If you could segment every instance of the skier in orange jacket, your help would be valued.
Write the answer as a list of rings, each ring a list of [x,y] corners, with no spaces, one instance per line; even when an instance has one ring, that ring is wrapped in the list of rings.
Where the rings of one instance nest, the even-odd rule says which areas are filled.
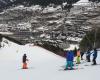
[[[79,64],[80,64],[80,49],[78,49],[77,54],[76,63]]]

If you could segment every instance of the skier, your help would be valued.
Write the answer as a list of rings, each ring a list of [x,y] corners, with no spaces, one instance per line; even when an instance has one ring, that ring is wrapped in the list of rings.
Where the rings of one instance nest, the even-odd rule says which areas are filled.
[[[24,54],[23,57],[23,65],[22,69],[28,69],[27,64],[28,59],[27,58],[26,54]]]
[[[77,56],[77,48],[75,46],[74,52],[74,56]]]
[[[83,60],[83,58],[84,52],[81,52],[81,60]]]
[[[63,70],[72,70],[73,68],[73,63],[74,55],[73,51],[67,51],[66,55],[66,59],[67,63],[66,64],[66,68]]]
[[[80,64],[80,49],[78,49],[77,54],[76,60],[76,64]]]
[[[91,54],[90,49],[88,49],[87,53],[86,51],[86,56],[87,62],[91,62],[90,58]]]
[[[97,49],[95,47],[93,55],[93,61],[92,59],[93,63],[92,65],[96,65],[97,63],[96,64],[97,53]]]

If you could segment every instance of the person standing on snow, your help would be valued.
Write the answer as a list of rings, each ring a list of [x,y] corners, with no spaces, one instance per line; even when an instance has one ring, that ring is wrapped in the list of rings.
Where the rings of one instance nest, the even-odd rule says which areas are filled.
[[[83,60],[83,58],[84,52],[81,52],[81,60]]]
[[[86,56],[87,62],[91,62],[90,58],[91,54],[90,49],[88,49],[87,53],[86,51]]]
[[[76,60],[76,64],[80,64],[80,49],[78,49],[77,54]]]
[[[22,69],[28,69],[27,64],[28,59],[27,58],[26,54],[23,55],[23,59],[22,62],[23,60],[23,65]]]
[[[93,55],[93,61],[92,59],[93,63],[92,65],[96,65],[97,63],[96,64],[97,53],[97,49],[95,47]]]
[[[66,64],[66,68],[63,70],[69,70],[67,69],[72,70],[73,68],[73,63],[74,55],[73,51],[67,51],[66,55],[66,59],[67,63]]]

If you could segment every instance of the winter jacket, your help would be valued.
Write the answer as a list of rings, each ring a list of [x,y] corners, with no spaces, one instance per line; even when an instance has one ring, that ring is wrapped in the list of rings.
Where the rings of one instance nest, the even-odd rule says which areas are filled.
[[[74,55],[73,51],[68,51],[66,57],[67,61],[73,61],[74,57]]]
[[[86,56],[90,56],[92,53],[88,50],[86,54]]]
[[[93,57],[96,58],[97,56],[97,50],[94,50]]]
[[[23,63],[26,63],[27,59],[27,56],[25,54],[23,57]]]

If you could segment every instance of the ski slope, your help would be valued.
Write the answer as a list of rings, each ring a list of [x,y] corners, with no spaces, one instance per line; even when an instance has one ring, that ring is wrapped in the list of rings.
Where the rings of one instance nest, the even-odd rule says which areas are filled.
[[[96,80],[100,79],[98,78],[100,71],[100,65],[94,66],[85,66],[85,64],[90,65],[92,64],[84,61],[82,61],[82,64],[74,67],[78,68],[77,70],[63,71],[63,66],[65,65],[66,61],[65,59],[55,54],[40,47],[31,45],[29,44],[22,46],[16,44],[12,42],[8,41],[8,45],[4,40],[2,43],[4,45],[0,50],[0,80]],[[29,69],[24,69],[26,70],[21,69],[22,65],[22,57],[24,53],[26,53],[28,58],[29,59],[28,64]],[[100,62],[100,54],[98,57],[97,63],[99,64]]]

